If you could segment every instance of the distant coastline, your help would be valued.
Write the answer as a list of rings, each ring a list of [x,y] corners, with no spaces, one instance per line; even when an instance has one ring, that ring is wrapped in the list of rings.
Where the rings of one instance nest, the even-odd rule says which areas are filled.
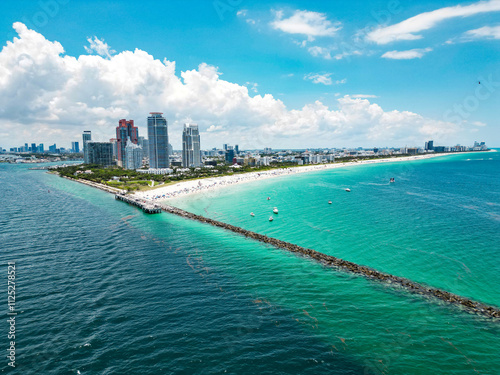
[[[423,160],[442,156],[457,155],[448,153],[417,155],[404,157],[351,161],[342,163],[310,165],[290,168],[279,168],[266,171],[256,172],[252,172],[241,174],[200,179],[184,181],[166,186],[161,186],[152,190],[133,193],[133,196],[139,199],[154,201],[162,201],[189,195],[202,193],[231,186],[238,184],[252,182],[260,180],[309,172],[315,172],[358,165],[362,165],[397,162]],[[477,153],[480,152],[496,152],[496,150],[490,150],[486,151],[478,151],[464,152],[459,154]]]
[[[500,309],[495,306],[472,300],[466,297],[451,293],[443,289],[433,287],[371,268],[348,261],[271,237],[203,216],[194,214],[164,203],[151,203],[152,198],[146,199],[142,195],[146,192],[126,195],[124,191],[120,192],[102,184],[85,182],[85,184],[116,194],[115,198],[140,207],[145,211],[149,213],[157,213],[162,211],[182,217],[224,229],[266,244],[310,258],[326,266],[356,274],[396,286],[401,287],[413,293],[436,298],[445,302],[459,306],[470,312],[490,318],[496,319],[500,317]],[[182,187],[189,183],[194,184],[194,188],[180,190],[178,196],[199,193],[209,190],[244,182],[256,181],[262,178],[269,178],[298,173],[311,172],[356,165],[377,164],[381,163],[420,160],[427,159],[450,154],[438,154],[434,155],[421,155],[405,157],[341,163],[272,170],[260,172],[252,172],[240,175],[235,175],[212,178],[219,180],[203,187],[202,183],[212,179],[204,179],[187,181],[161,188],[156,191],[150,191],[146,193],[154,193],[166,188]],[[76,179],[68,179],[83,182]],[[148,212],[150,208],[154,212]],[[234,180],[224,180],[229,178]],[[151,207],[144,210],[149,205]]]

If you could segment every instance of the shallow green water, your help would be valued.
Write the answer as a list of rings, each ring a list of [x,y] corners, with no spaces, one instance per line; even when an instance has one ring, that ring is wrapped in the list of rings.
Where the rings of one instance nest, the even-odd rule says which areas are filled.
[[[406,291],[326,268],[314,262],[219,229],[166,214],[148,216],[100,191],[21,166],[0,165],[3,212],[1,217],[2,265],[15,258],[18,269],[18,367],[13,371],[2,364],[2,373],[37,374],[168,374],[172,373],[201,374],[308,374],[327,373],[350,374],[446,374],[496,374],[500,364],[499,323],[463,312],[459,308],[410,294]],[[204,197],[190,197],[174,202],[180,207],[401,276],[500,306],[498,254],[500,206],[499,156],[492,154],[450,156],[419,162],[362,166],[281,178],[231,187]],[[271,224],[268,220],[274,205],[281,211]],[[387,184],[390,177],[396,177],[396,184]]]

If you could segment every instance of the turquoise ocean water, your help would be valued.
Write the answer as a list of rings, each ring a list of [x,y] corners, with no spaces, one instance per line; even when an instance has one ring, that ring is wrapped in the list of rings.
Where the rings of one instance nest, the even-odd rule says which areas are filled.
[[[500,322],[469,314],[456,307],[360,277],[326,268],[314,262],[215,228],[166,214],[147,215],[101,191],[22,166],[1,164],[0,258],[7,285],[7,261],[15,260],[17,274],[16,369],[8,368],[6,358],[0,366],[2,373],[25,374],[357,374],[497,374],[500,367]],[[498,262],[500,233],[500,152],[443,156],[431,160],[348,167],[265,180],[175,200],[173,205],[236,225],[500,307],[500,266]],[[3,345],[8,349],[6,321]],[[4,312],[7,308],[6,287],[4,293]],[[272,207],[278,207],[279,215],[272,215]]]

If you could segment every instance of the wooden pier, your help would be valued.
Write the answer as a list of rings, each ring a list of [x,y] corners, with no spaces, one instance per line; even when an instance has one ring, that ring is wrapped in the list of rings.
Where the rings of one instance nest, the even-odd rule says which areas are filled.
[[[155,204],[148,203],[144,201],[121,194],[115,194],[115,199],[120,200],[132,205],[139,207],[144,212],[150,214],[162,213],[162,208],[159,206]]]

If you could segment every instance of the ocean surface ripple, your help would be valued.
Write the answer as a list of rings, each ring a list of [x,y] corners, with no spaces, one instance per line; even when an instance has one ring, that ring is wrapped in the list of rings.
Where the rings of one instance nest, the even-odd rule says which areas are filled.
[[[13,372],[4,360],[1,372],[21,374],[277,374],[316,374],[322,372],[345,374],[495,374],[500,366],[499,324],[442,304],[358,277],[329,269],[309,260],[214,228],[167,214],[146,215],[134,207],[116,203],[109,194],[38,171],[28,171],[25,166],[1,164],[0,169],[2,212],[0,216],[1,262],[16,261],[17,367]],[[495,305],[500,305],[499,278],[500,157],[492,153],[492,161],[478,155],[457,155],[419,162],[364,166],[279,178],[254,185],[248,184],[176,201],[179,207],[235,225]],[[272,223],[267,220],[274,205],[281,210]],[[390,177],[396,177],[395,184],[387,184]]]

